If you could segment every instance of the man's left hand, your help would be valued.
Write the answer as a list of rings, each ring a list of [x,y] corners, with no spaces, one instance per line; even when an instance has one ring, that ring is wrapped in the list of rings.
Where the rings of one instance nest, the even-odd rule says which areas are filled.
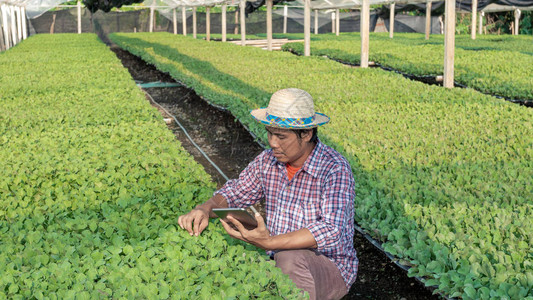
[[[228,234],[234,238],[239,239],[252,244],[256,246],[265,250],[271,250],[269,244],[270,246],[271,238],[270,233],[266,227],[263,217],[259,213],[255,213],[255,219],[257,220],[258,226],[251,230],[246,229],[243,224],[236,219],[231,216],[228,216],[226,221],[220,219],[221,222]],[[231,223],[236,229],[235,229],[229,224]]]

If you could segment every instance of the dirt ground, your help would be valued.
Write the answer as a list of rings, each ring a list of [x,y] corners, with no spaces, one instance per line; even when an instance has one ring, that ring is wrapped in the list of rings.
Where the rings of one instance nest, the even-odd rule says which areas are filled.
[[[263,150],[250,134],[229,112],[215,108],[199,97],[193,90],[183,86],[171,88],[152,88],[146,89],[153,99],[164,107],[167,111],[175,116],[201,148],[219,167],[229,178],[236,178],[251,160]],[[356,232],[354,239],[354,243],[360,262],[358,276],[349,293],[344,299],[440,299],[440,296],[435,295],[414,278],[409,278],[404,270],[397,266],[383,253],[373,245],[362,235]],[[176,82],[169,75],[159,72],[152,66],[145,64],[142,60],[115,46],[110,47],[129,70],[134,80],[142,82]],[[186,137],[180,127],[173,120],[169,127],[187,150],[203,165],[220,187],[225,181],[224,177],[213,167],[208,162]],[[163,110],[158,107],[164,117],[169,117]]]

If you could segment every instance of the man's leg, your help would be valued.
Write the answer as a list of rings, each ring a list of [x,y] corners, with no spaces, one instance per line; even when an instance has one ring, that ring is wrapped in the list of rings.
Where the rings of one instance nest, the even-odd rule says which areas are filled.
[[[305,249],[300,250],[288,250],[277,252],[274,257],[277,266],[281,269],[283,273],[288,275],[298,288],[302,289],[308,292],[311,300],[334,299],[340,299],[348,292],[344,281],[336,265],[326,257],[316,251]]]

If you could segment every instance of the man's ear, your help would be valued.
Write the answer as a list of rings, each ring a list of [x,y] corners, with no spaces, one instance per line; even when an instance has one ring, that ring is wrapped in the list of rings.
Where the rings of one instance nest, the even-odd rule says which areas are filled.
[[[302,139],[307,143],[309,143],[313,135],[313,129],[308,129],[310,130],[305,130],[302,134]]]

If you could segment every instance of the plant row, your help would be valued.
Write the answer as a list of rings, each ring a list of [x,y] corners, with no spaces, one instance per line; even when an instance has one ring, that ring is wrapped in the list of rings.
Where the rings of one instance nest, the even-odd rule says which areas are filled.
[[[299,292],[288,278],[255,248],[227,237],[219,223],[213,224],[199,237],[192,237],[177,226],[177,217],[211,196],[215,186],[208,174],[183,148],[167,128],[157,110],[152,108],[115,55],[92,34],[35,35],[0,55],[0,164],[3,168],[0,181],[0,299],[177,299],[298,298]]]
[[[454,71],[455,81],[462,85],[473,88],[482,92],[511,99],[529,100],[533,98],[533,48],[530,41],[523,38],[503,37],[504,42],[498,42],[491,37],[472,41],[460,36],[457,40],[457,46],[455,50]],[[421,34],[402,34],[391,39],[381,34],[372,34],[370,40],[369,59],[387,67],[415,76],[438,76],[443,74],[444,50],[443,36],[433,36],[427,42]],[[344,35],[340,38],[334,40],[331,36],[317,37],[311,43],[311,55],[324,56],[350,63],[359,64],[361,47],[359,34],[352,33]],[[290,50],[299,54],[303,53],[303,43],[290,43],[283,46],[283,50]],[[507,40],[512,40],[517,49],[524,49],[529,47],[529,52],[510,49],[506,46],[499,46]]]
[[[331,116],[332,122],[320,129],[321,139],[341,152],[350,162],[357,182],[355,221],[375,237],[383,240],[385,249],[413,266],[408,274],[423,277],[427,285],[435,285],[446,294],[467,299],[514,298],[533,297],[533,220],[529,217],[533,212],[531,181],[533,174],[533,111],[468,89],[445,89],[408,80],[400,75],[375,69],[356,69],[317,57],[298,57],[285,52],[271,52],[224,43],[207,42],[163,33],[151,34],[114,34],[109,37],[120,46],[195,89],[198,94],[218,105],[225,106],[256,135],[266,142],[266,135],[263,126],[256,124],[249,115],[249,109],[267,106],[271,94],[280,88],[297,87],[306,90],[314,97],[316,110]]]

